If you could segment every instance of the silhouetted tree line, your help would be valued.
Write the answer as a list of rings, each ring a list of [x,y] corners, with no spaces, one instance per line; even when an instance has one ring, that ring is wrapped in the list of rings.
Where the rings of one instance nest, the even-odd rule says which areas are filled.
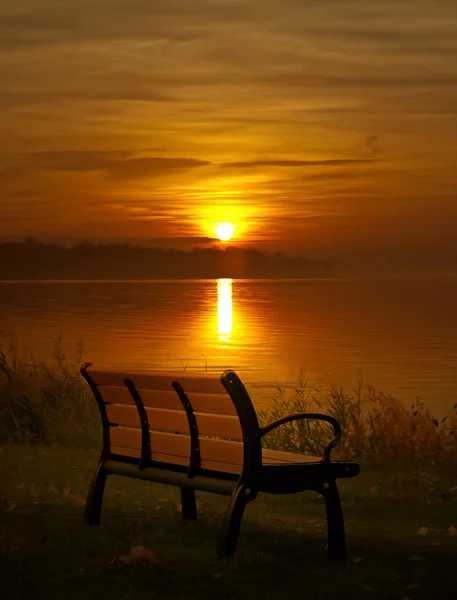
[[[229,246],[224,250],[212,248],[200,248],[187,251],[172,249],[151,248],[124,244],[104,244],[80,243],[71,247],[45,243],[28,238],[24,242],[0,243],[0,279],[124,279],[229,278],[310,278],[329,277],[334,274],[334,263],[330,261],[315,261],[300,257],[288,257],[280,253],[266,253],[252,249],[243,249]]]

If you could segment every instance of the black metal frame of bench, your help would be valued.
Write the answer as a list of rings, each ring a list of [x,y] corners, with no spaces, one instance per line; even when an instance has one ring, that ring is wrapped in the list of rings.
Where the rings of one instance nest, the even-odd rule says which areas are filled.
[[[151,460],[150,429],[148,417],[139,392],[130,379],[123,379],[137,408],[141,425],[142,443],[140,459],[112,453],[110,446],[110,427],[103,398],[87,370],[91,363],[86,363],[81,369],[81,373],[94,394],[101,415],[103,434],[103,446],[98,466],[92,479],[86,502],[85,521],[90,526],[99,525],[105,484],[108,475],[112,474],[177,486],[181,489],[182,514],[183,520],[197,520],[195,490],[231,495],[217,549],[218,557],[229,557],[234,556],[245,506],[256,498],[259,492],[286,494],[309,490],[315,491],[325,498],[328,542],[327,551],[330,560],[346,560],[346,548],[344,522],[336,479],[357,476],[361,467],[354,461],[331,461],[330,452],[341,438],[341,429],[337,420],[330,416],[317,413],[303,413],[293,414],[263,427],[259,426],[256,413],[248,393],[238,376],[232,371],[225,371],[221,376],[221,383],[231,398],[239,418],[243,439],[243,463],[240,475],[207,470],[200,467],[199,438],[197,423],[190,401],[180,384],[178,374],[172,386],[181,400],[189,422],[190,440],[190,459],[187,467]],[[333,426],[335,436],[325,448],[320,462],[269,464],[262,464],[261,438],[280,425],[301,419],[315,419],[325,421]]]

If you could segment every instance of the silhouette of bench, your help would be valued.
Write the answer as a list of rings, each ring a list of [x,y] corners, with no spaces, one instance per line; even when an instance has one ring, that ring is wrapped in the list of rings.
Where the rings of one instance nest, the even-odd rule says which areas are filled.
[[[197,520],[195,490],[202,490],[231,496],[217,549],[219,557],[234,556],[245,506],[255,499],[259,492],[282,494],[313,490],[325,497],[329,559],[344,560],[346,551],[343,515],[336,483],[337,478],[355,477],[360,471],[359,465],[351,461],[331,462],[330,453],[341,437],[340,424],[330,416],[312,413],[293,414],[264,427],[259,426],[255,410],[247,391],[234,371],[226,371],[220,376],[208,373],[193,375],[188,373],[128,372],[96,369],[88,362],[80,370],[93,392],[101,414],[103,433],[103,447],[98,467],[92,479],[86,502],[85,521],[90,526],[99,525],[104,490],[107,476],[113,474],[177,486],[181,488],[182,516],[184,520]],[[335,435],[320,457],[315,457],[261,448],[262,437],[278,426],[299,419],[318,419],[332,424]]]

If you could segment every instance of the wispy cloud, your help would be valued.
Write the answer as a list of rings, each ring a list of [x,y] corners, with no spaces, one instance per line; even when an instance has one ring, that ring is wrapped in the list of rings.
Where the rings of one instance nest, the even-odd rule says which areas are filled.
[[[61,172],[76,172],[107,171],[113,178],[129,180],[155,177],[161,174],[211,165],[211,162],[192,158],[172,157],[132,157],[132,153],[124,151],[49,151],[43,152],[30,153],[18,157],[11,166],[12,169],[37,169]]]
[[[182,170],[194,169],[212,164],[208,161],[188,158],[144,157],[120,161],[110,166],[110,173],[112,177],[119,179],[138,179],[152,177],[156,177],[167,172],[172,172]]]
[[[21,166],[58,171],[89,171],[110,168],[113,164],[128,158],[130,153],[123,151],[45,151],[41,152],[30,153],[18,158],[17,162]]]
[[[326,159],[322,160],[263,160],[226,163],[220,166],[226,167],[239,168],[264,167],[304,167],[329,166],[333,167],[338,166],[344,166],[362,164],[371,164],[376,161],[372,159]]]

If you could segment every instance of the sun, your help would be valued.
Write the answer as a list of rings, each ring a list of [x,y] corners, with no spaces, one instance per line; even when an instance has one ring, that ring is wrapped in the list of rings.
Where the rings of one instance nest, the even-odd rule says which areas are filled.
[[[235,225],[228,222],[220,223],[214,228],[214,231],[219,239],[219,240],[224,241],[229,241],[233,237],[235,229]]]

